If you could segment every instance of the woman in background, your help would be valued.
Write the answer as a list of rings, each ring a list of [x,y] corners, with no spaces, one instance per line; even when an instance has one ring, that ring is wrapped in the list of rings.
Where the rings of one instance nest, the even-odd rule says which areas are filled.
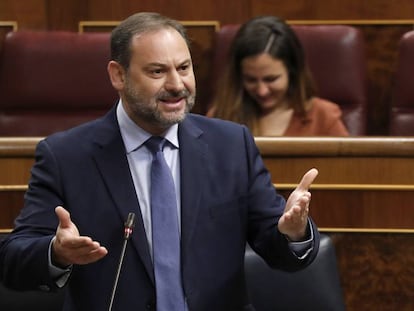
[[[264,16],[254,18],[243,24],[237,33],[230,48],[229,62],[212,106],[206,115],[229,120],[247,125],[255,136],[348,136],[349,134],[341,119],[342,113],[338,105],[315,96],[315,89],[306,63],[303,49],[293,30],[282,20],[273,16]]]

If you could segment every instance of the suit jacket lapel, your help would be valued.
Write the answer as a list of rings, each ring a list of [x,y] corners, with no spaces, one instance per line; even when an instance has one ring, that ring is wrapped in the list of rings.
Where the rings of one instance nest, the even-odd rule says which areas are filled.
[[[129,212],[136,212],[135,234],[130,237],[140,257],[152,282],[155,283],[152,262],[147,241],[144,227],[138,201],[126,156],[125,149],[116,118],[116,110],[114,107],[102,121],[102,126],[96,129],[96,145],[94,154],[95,160],[110,193],[115,203],[122,222],[126,219]],[[207,161],[208,146],[202,139],[202,131],[187,117],[179,126],[180,153],[181,181],[181,232],[182,264],[185,264],[187,252],[197,220],[201,196],[200,189],[202,189],[201,183]]]
[[[96,140],[96,146],[94,154],[95,160],[115,204],[119,213],[122,223],[126,220],[129,212],[135,212],[136,216],[135,221],[135,234],[132,234],[131,239],[145,267],[150,278],[154,282],[153,268],[143,222],[135,189],[129,167],[124,146],[116,118],[115,108],[103,120],[103,127],[97,129]]]
[[[182,264],[185,264],[187,251],[189,246],[194,229],[196,226],[200,203],[202,185],[201,187],[202,176],[204,176],[204,170],[207,159],[207,145],[202,139],[202,132],[197,126],[196,127],[188,116],[179,126],[180,156],[181,184],[181,232]]]

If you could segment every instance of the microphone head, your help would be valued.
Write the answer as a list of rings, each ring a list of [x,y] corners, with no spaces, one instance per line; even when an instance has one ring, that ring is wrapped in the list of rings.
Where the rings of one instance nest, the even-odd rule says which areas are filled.
[[[132,233],[135,222],[135,213],[130,212],[128,215],[127,219],[125,222],[124,227],[125,225],[124,231],[124,235],[125,239],[128,239]]]
[[[135,217],[135,213],[130,212],[128,215],[127,219],[125,223],[125,227],[133,228],[134,227]]]

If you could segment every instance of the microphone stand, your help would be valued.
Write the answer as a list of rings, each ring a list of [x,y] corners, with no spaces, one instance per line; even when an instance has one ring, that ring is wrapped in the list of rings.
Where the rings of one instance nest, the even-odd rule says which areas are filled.
[[[130,237],[131,236],[134,225],[135,218],[135,214],[133,213],[129,213],[124,227],[124,241],[118,266],[111,297],[109,308],[108,310],[111,311],[112,309],[113,304],[117,287],[118,282],[126,249],[127,244]]]

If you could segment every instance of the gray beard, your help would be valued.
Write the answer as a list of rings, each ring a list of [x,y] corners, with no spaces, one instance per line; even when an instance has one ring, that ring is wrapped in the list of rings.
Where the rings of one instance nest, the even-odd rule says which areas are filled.
[[[133,90],[131,88],[127,87],[125,94],[125,98],[129,104],[130,108],[134,114],[139,115],[139,117],[150,123],[156,124],[162,128],[167,128],[175,124],[182,122],[193,107],[195,103],[195,95],[188,95],[188,92],[186,92],[186,104],[184,113],[179,113],[169,118],[165,118],[162,114],[157,108],[157,104],[156,102],[158,99],[167,96],[164,94],[160,94],[156,96],[153,100],[150,105],[144,103],[143,99]]]
[[[182,122],[194,106],[195,104],[196,91],[194,89],[194,96],[186,89],[174,92],[162,91],[157,94],[148,100],[145,96],[141,96],[139,90],[132,85],[129,75],[126,77],[124,95],[130,109],[133,114],[146,121],[147,123],[151,123],[162,128],[167,128],[175,124]],[[158,108],[158,101],[163,100],[167,100],[171,98],[178,98],[180,97],[185,98],[186,102],[184,112],[174,113],[168,115],[168,118],[163,116],[163,115]]]

